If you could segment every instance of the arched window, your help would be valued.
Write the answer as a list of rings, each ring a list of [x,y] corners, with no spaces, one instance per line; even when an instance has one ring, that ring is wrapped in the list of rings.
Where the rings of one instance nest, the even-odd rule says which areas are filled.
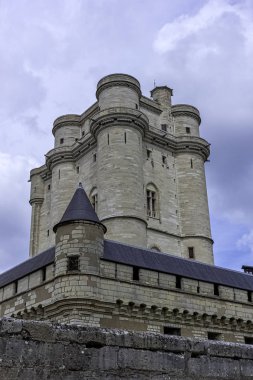
[[[97,212],[98,206],[97,208],[98,198],[97,189],[98,188],[94,187],[91,192],[90,195],[90,201],[95,211]]]
[[[158,192],[156,187],[152,184],[148,184],[146,189],[146,193],[147,211],[147,216],[153,218],[159,218],[159,205]]]

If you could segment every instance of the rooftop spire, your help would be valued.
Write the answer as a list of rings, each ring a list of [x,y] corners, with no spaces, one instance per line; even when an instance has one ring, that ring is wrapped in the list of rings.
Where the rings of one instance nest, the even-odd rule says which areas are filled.
[[[53,228],[54,233],[60,225],[66,224],[77,221],[88,221],[102,226],[106,233],[106,228],[100,221],[94,209],[91,204],[87,195],[83,188],[81,181],[72,198],[61,219],[59,223],[57,223]]]

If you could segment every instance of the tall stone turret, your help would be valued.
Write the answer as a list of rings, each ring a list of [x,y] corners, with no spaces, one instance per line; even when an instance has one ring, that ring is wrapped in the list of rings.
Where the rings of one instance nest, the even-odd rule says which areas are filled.
[[[144,210],[145,203],[143,185],[143,138],[145,131],[148,127],[148,119],[139,109],[139,99],[141,94],[139,81],[129,75],[115,74],[104,77],[97,84],[97,97],[100,111],[92,118],[91,131],[97,140],[97,167],[98,189],[98,214],[108,230],[107,237],[113,240],[139,245],[146,246],[146,216]]]
[[[209,264],[213,264],[213,252],[212,248],[213,242],[211,237],[211,233],[205,174],[204,164],[209,154],[209,145],[206,141],[199,138],[199,127],[201,120],[199,112],[194,106],[182,104],[172,106],[172,113],[174,120],[175,135],[178,136],[178,146],[175,161],[176,165],[178,194],[179,212],[181,224],[182,246],[182,253],[184,257],[188,257],[203,261]]]

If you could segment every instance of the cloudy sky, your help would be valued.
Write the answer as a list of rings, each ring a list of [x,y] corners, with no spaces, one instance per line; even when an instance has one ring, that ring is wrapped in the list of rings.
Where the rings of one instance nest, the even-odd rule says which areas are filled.
[[[216,264],[238,269],[244,264],[253,265],[253,66],[253,1],[248,0],[48,0],[0,0],[0,189],[0,272],[28,258],[30,217],[29,194],[29,169],[44,164],[44,154],[53,147],[52,124],[55,118],[65,113],[81,113],[95,101],[95,89],[97,81],[103,76],[115,72],[129,73],[140,80],[143,94],[148,96],[155,80],[157,85],[168,85],[174,89],[173,103],[188,103],[200,108],[202,119],[201,133],[212,145],[210,161],[206,166],[210,211]]]

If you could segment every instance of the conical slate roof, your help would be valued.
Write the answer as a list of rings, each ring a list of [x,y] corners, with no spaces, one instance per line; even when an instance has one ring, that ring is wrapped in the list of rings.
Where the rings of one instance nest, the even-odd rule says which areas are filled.
[[[104,229],[104,232],[106,232],[106,228],[100,221],[86,193],[83,188],[81,183],[80,183],[74,194],[70,202],[59,223],[54,226],[53,231],[55,232],[60,225],[65,224],[76,221],[89,221],[98,224],[102,225]]]

